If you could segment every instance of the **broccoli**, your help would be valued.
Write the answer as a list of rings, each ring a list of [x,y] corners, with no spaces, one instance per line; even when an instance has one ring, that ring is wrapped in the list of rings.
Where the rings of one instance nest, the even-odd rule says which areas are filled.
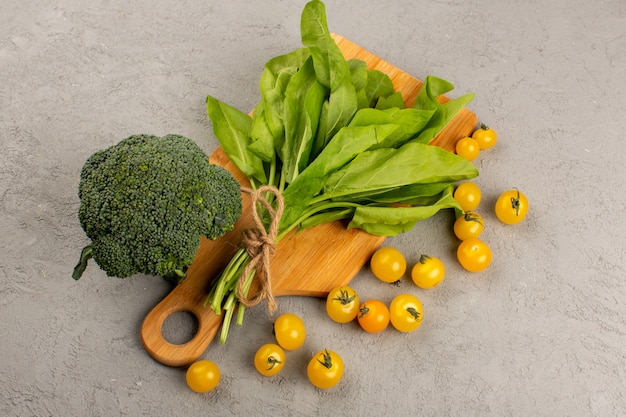
[[[82,251],[78,265],[74,268],[73,279],[78,280],[86,268],[88,260],[92,258],[108,276],[123,278],[139,273],[182,279],[193,260],[203,237],[214,239],[232,230],[242,211],[240,185],[228,170],[210,163],[203,150],[190,139],[177,135],[156,136],[146,135],[134,135],[89,157],[81,170],[78,194],[80,201],[78,216],[81,226],[91,241]]]

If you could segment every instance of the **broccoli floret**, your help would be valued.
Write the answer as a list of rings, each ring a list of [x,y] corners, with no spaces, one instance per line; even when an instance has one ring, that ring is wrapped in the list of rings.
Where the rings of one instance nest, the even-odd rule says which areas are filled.
[[[134,135],[106,149],[97,152],[87,159],[81,171],[78,194],[80,201],[78,216],[81,226],[92,242],[82,250],[79,263],[74,270],[73,278],[79,280],[91,257],[109,276],[124,278],[140,273],[151,275],[184,277],[185,272],[192,262],[203,237],[214,239],[232,230],[242,211],[240,185],[230,172],[218,165],[210,164],[205,152],[191,140],[179,135],[154,136],[148,135]]]

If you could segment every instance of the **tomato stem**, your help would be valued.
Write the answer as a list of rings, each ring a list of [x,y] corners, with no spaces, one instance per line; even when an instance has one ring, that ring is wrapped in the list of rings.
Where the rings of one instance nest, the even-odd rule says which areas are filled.
[[[273,369],[276,365],[281,363],[281,361],[277,359],[272,356],[270,356],[267,358],[267,362],[268,366],[267,370],[269,370]]]
[[[323,361],[319,359],[318,358],[318,362],[328,369],[331,369],[333,365],[331,356],[327,349],[323,354]]]
[[[516,189],[517,193],[517,197],[511,197],[511,200],[512,208],[515,210],[516,216],[519,216],[520,206],[520,194],[519,190]]]
[[[344,290],[343,288],[340,288],[340,294],[332,300],[334,300],[339,301],[343,306],[347,305],[352,302],[355,298],[357,294],[350,296],[348,290]]]
[[[431,258],[429,255],[422,254],[420,257],[419,262],[419,263],[424,264],[425,264],[427,260]]]
[[[407,308],[407,311],[410,315],[414,317],[416,321],[419,321],[420,319],[420,313],[414,307],[411,307]]]
[[[482,223],[479,216],[476,213],[468,211],[469,212],[465,212],[464,216],[464,220],[468,222],[471,221],[478,222],[476,223],[482,224]]]

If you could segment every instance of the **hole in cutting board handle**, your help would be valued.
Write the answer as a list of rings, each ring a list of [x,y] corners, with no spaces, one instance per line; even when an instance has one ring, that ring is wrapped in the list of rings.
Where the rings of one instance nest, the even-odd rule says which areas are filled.
[[[165,340],[171,344],[180,345],[184,344],[192,340],[197,333],[199,326],[199,321],[196,315],[189,311],[183,310],[170,314],[164,321],[161,330],[162,335]]]

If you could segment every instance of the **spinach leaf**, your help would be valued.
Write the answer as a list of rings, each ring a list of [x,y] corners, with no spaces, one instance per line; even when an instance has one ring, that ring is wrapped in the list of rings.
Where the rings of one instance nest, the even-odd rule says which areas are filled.
[[[252,119],[252,126],[250,132],[250,142],[248,146],[248,150],[265,162],[271,162],[275,156],[274,147],[274,138],[267,122],[265,110],[263,101],[260,101],[257,105],[253,112]]]
[[[291,183],[308,164],[313,142],[318,125],[321,109],[326,96],[327,90],[322,84],[318,82],[314,71],[312,59],[308,59],[292,78],[285,92],[284,111],[285,137],[281,154],[283,158],[283,175],[285,183]]]
[[[391,95],[395,92],[391,79],[388,75],[378,70],[368,70],[368,75],[367,84],[365,90],[369,105],[369,107],[376,107],[377,101],[382,97],[387,97]]]
[[[322,1],[310,1],[304,8],[301,19],[301,35],[303,44],[309,48],[318,80],[321,84],[329,88],[330,92],[327,102],[323,108],[323,116],[320,120],[316,142],[316,149],[321,149],[342,127],[346,126],[358,108],[358,103],[356,91],[352,82],[350,68],[341,51],[331,36],[327,26],[325,6]]]
[[[357,228],[361,229],[371,234],[382,236],[394,236],[412,229],[418,221],[428,218],[436,214],[439,210],[451,208],[459,209],[459,206],[452,194],[454,188],[451,184],[441,195],[437,201],[431,205],[424,206],[404,207],[380,206],[361,206],[357,207],[349,224],[347,229]]]
[[[282,143],[284,136],[283,113],[284,90],[293,73],[288,71],[284,71],[279,74],[274,73],[266,68],[261,75],[259,83],[259,88],[261,95],[261,102],[263,107],[265,122],[272,136],[277,143]]]
[[[398,203],[416,205],[427,205],[435,202],[434,196],[437,196],[451,184],[450,182],[442,182],[438,183],[412,184],[379,193],[370,197],[372,202],[381,203],[390,203],[388,204]]]
[[[269,129],[274,139],[275,150],[279,157],[283,158],[282,154],[284,139],[284,103],[286,90],[293,76],[297,73],[299,69],[310,56],[310,54],[307,48],[300,48],[286,54],[275,57],[266,62],[265,67],[260,79],[259,84],[261,99],[264,105],[265,118]]]
[[[347,61],[350,70],[353,84],[357,95],[358,109],[371,107],[374,108],[387,109],[395,107],[404,108],[405,104],[401,93],[395,91],[391,78],[384,73],[378,70],[369,70],[365,61],[357,59],[351,59]]]
[[[264,166],[262,160],[255,155],[249,152],[247,148],[250,143],[250,133],[252,126],[252,122],[250,116],[232,107],[209,95],[207,98],[207,111],[213,125],[213,131],[225,152],[232,161],[247,177],[256,179],[262,183],[266,183],[267,178]]]
[[[353,58],[346,61],[350,70],[352,82],[357,92],[362,90],[364,91],[367,85],[368,79],[368,71],[366,62],[362,60]]]
[[[350,82],[340,85],[334,90],[332,90],[328,99],[328,103],[326,110],[325,124],[319,126],[322,128],[318,131],[319,141],[324,144],[328,142],[342,127],[346,126],[358,108],[358,102],[356,93],[352,84]]]
[[[324,199],[342,199],[353,194],[366,195],[413,184],[430,184],[440,182],[448,183],[475,177],[479,174],[473,164],[464,158],[437,147],[414,142],[410,142],[397,149],[391,148],[384,148],[363,152],[354,158],[350,164],[330,175],[326,181],[323,193]]]
[[[388,136],[386,140],[377,144],[369,149],[399,147],[405,143],[420,132],[427,124],[433,114],[433,111],[408,108],[398,108],[396,107],[384,110],[369,108],[359,109],[351,121],[349,126],[366,126],[372,124],[395,124],[400,127],[393,134]]]
[[[383,110],[393,108],[404,108],[405,104],[404,99],[401,92],[397,92],[385,97],[379,97],[374,108]]]
[[[432,196],[436,196],[449,186],[451,182],[443,182],[439,183],[414,184],[398,187],[383,188],[377,191],[367,191],[363,193],[356,192],[332,201],[341,201],[352,202],[361,204],[382,203],[390,203],[388,204],[398,203],[414,205],[426,205],[434,203],[437,199]]]
[[[294,71],[301,67],[310,56],[310,52],[308,48],[299,48],[285,54],[274,57],[268,60],[265,65],[265,68],[275,75],[286,70],[290,71]]]
[[[357,108],[360,109],[369,107],[369,101],[367,97],[366,90],[368,75],[367,65],[365,61],[357,59],[351,59],[347,61],[350,71],[352,80],[357,98]]]
[[[320,1],[310,1],[304,8],[301,19],[301,33],[302,43],[307,46],[313,59],[316,74],[319,82],[333,91],[339,87],[349,81],[351,85],[350,69],[346,60],[329,32],[326,19],[326,13],[324,4]]]
[[[412,107],[414,108],[434,111],[433,116],[428,124],[415,140],[421,143],[428,143],[433,140],[464,106],[473,100],[474,94],[470,93],[450,101],[443,104],[438,101],[438,97],[452,90],[454,86],[447,81],[437,77],[432,76],[428,76],[418,93]]]

